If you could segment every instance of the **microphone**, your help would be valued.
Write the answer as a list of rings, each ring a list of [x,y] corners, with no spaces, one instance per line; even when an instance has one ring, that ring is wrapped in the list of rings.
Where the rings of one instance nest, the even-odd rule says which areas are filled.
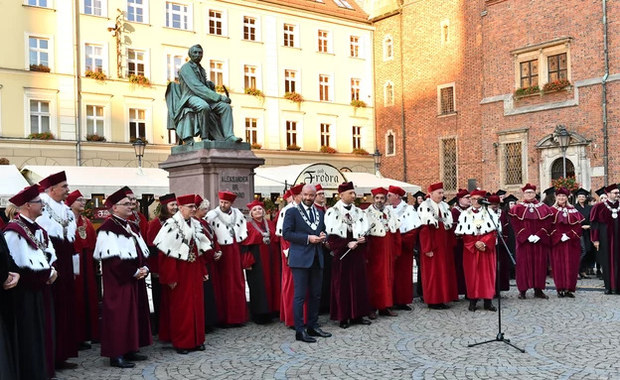
[[[492,204],[487,200],[488,199],[483,198],[478,201],[481,205],[485,205],[487,206]]]

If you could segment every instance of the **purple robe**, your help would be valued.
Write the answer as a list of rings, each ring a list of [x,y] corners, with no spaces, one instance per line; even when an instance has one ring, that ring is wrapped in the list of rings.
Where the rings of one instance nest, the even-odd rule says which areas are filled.
[[[571,205],[564,210],[560,210],[555,206],[552,207],[553,217],[553,230],[551,233],[551,238],[552,246],[550,254],[550,261],[553,273],[554,282],[558,291],[562,290],[574,292],[576,289],[577,278],[579,271],[581,251],[581,244],[580,240],[582,233],[581,223],[584,219],[580,212]],[[562,237],[564,234],[570,238],[562,243]]]
[[[619,218],[613,218],[613,212],[608,208],[617,209],[620,207],[618,201],[612,203],[606,200],[605,203],[598,203],[593,206],[590,214],[591,228],[591,238],[592,242],[599,242],[598,259],[602,269],[605,288],[607,292],[620,292],[620,245],[618,241],[620,234]]]

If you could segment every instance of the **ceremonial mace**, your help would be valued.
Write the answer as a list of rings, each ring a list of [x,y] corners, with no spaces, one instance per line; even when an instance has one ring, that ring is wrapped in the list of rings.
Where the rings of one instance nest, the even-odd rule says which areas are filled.
[[[368,230],[363,234],[359,237],[365,237],[369,234],[371,229],[375,226],[375,223],[371,224]],[[343,260],[343,259],[352,249],[353,248],[349,248],[340,258],[339,260]]]

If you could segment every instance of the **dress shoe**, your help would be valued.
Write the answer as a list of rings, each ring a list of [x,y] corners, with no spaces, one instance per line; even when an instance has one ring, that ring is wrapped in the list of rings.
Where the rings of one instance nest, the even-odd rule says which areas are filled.
[[[566,297],[571,298],[575,298],[575,296],[573,292],[567,291],[566,290],[565,295]]]
[[[545,299],[549,299],[549,297],[545,294],[544,293],[541,289],[535,289],[535,293],[534,297],[537,298]]]
[[[55,364],[55,368],[59,370],[68,369],[76,369],[78,366],[78,364],[70,362],[64,361],[62,362],[58,362]]]
[[[411,311],[412,309],[411,307],[405,304],[396,304],[398,305],[394,305],[394,309],[400,310]]]
[[[565,295],[564,291],[558,290],[557,292],[558,298],[564,298],[565,296]]]
[[[484,303],[484,310],[490,311],[494,312],[498,310],[497,309],[492,303],[491,300],[485,300]]]
[[[379,311],[379,315],[383,316],[387,316],[394,317],[398,315],[398,314],[394,312],[388,308],[386,308]]]
[[[357,318],[352,321],[355,324],[367,325],[371,325],[372,323],[371,321],[362,317],[358,318]]]
[[[369,314],[368,318],[372,320],[378,319],[377,318],[377,313],[373,311],[371,314]]]
[[[440,304],[439,305],[439,309],[443,310],[451,308],[450,307],[450,306],[446,304],[442,303]]]
[[[518,299],[526,299],[526,292],[524,291],[522,292],[520,292],[518,296]]]
[[[148,359],[149,358],[145,355],[140,354],[136,352],[131,352],[126,354],[122,357],[126,360],[131,361],[144,361]]]
[[[195,351],[205,351],[206,349],[205,345],[203,344],[199,345],[195,348]]]
[[[442,304],[428,304],[428,308],[434,310],[440,310],[442,309],[440,305]]]
[[[307,332],[305,331],[301,331],[303,332],[296,332],[296,340],[298,341],[302,341],[308,343],[314,343],[317,341],[316,338],[309,336]]]
[[[469,305],[468,310],[472,312],[475,312],[477,308],[476,306],[477,302],[477,299],[471,299]]]
[[[86,342],[81,342],[79,345],[78,350],[81,351],[85,350],[93,348],[92,347],[92,345]]]
[[[135,367],[135,363],[125,361],[122,356],[121,357],[115,358],[110,358],[110,366],[120,368],[131,368]]]
[[[344,320],[340,322],[339,327],[345,329],[347,329],[351,324],[349,320]]]
[[[333,334],[323,331],[321,328],[317,327],[313,329],[307,329],[307,334],[312,337],[323,337],[325,338],[333,336],[331,335]]]
[[[179,354],[185,355],[189,353],[189,350],[186,349],[176,348],[176,352]]]

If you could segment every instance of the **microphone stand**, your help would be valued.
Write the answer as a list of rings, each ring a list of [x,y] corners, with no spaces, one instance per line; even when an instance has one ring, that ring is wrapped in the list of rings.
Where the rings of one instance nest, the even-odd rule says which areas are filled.
[[[506,339],[502,331],[501,306],[501,294],[499,278],[500,276],[500,266],[499,252],[496,253],[496,293],[498,296],[498,332],[495,338],[486,341],[470,344],[467,347],[472,347],[493,342],[503,342],[525,354],[525,350],[516,346],[510,342],[510,339]],[[503,245],[506,251],[514,266],[516,264],[515,260],[503,237],[499,226],[490,215],[491,222],[492,222]],[[488,204],[482,203],[485,209],[490,213],[488,209]]]

